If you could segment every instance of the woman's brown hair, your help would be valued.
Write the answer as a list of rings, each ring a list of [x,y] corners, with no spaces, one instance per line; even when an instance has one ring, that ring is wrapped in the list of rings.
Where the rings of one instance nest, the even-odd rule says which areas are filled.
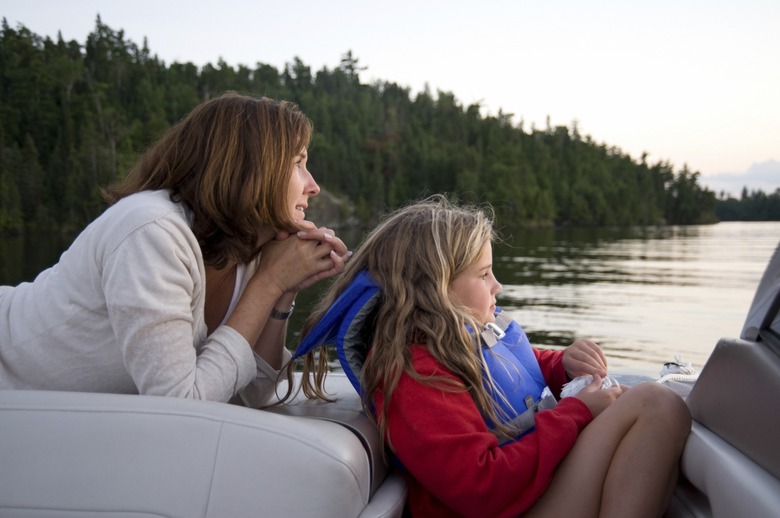
[[[310,144],[313,123],[293,103],[265,98],[254,98],[232,92],[202,103],[170,129],[143,154],[124,180],[103,190],[103,198],[112,204],[124,197],[145,190],[170,189],[172,200],[183,203],[192,213],[191,226],[199,242],[206,263],[221,269],[230,260],[249,263],[259,252],[259,236],[262,231],[299,230],[287,205],[289,182],[296,156]]]

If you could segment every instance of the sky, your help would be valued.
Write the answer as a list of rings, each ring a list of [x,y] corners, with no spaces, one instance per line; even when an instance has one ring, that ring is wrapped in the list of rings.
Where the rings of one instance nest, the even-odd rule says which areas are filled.
[[[95,27],[96,17],[140,46],[146,37],[150,51],[167,64],[189,61],[199,66],[223,60],[232,66],[270,64],[281,70],[297,56],[314,71],[336,68],[347,50],[367,69],[360,74],[361,82],[388,81],[410,89],[412,95],[425,89],[452,93],[464,107],[478,102],[485,115],[513,114],[513,121],[526,129],[577,124],[580,133],[638,159],[645,152],[651,164],[663,161],[701,173],[701,182],[716,191],[738,192],[743,185],[771,193],[780,186],[780,4],[775,0],[655,0],[648,2],[617,0],[399,0],[379,2],[370,0],[224,1],[181,0],[2,0],[0,13],[14,29],[21,23],[35,34],[84,43]]]

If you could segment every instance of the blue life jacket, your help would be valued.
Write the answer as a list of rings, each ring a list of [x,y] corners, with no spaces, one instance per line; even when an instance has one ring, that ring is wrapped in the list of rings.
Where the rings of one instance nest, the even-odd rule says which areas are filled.
[[[498,309],[496,313],[496,322],[489,324],[481,334],[482,342],[481,346],[487,370],[499,395],[490,390],[490,384],[486,381],[485,385],[503,412],[499,417],[502,423],[509,424],[517,433],[512,437],[499,437],[505,441],[516,439],[534,428],[534,413],[556,405],[555,398],[548,389],[539,365],[526,335],[519,324]],[[324,345],[335,346],[339,361],[346,375],[358,393],[362,395],[360,384],[360,373],[371,345],[375,321],[382,299],[381,290],[366,270],[360,272],[350,284],[334,302],[315,326],[304,338],[293,355],[294,359]]]

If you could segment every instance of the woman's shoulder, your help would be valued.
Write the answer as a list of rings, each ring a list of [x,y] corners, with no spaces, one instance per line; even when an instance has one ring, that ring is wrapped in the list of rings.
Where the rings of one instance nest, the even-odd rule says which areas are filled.
[[[100,227],[121,233],[128,233],[151,223],[171,224],[189,229],[189,223],[187,213],[183,205],[171,200],[169,190],[157,190],[155,191],[143,191],[126,197],[118,201],[107,209],[95,222]]]
[[[166,214],[172,213],[184,215],[185,211],[183,205],[172,200],[169,190],[150,190],[136,193],[123,198],[107,209],[106,213],[113,212],[122,214],[124,216],[138,216],[148,219],[154,219]]]
[[[98,253],[109,254],[116,250],[124,244],[134,242],[133,235],[144,240],[154,239],[166,241],[174,240],[189,248],[195,248],[197,241],[190,228],[186,211],[182,205],[171,200],[168,190],[144,191],[125,197],[109,207],[103,214],[89,225],[77,240],[91,245]]]

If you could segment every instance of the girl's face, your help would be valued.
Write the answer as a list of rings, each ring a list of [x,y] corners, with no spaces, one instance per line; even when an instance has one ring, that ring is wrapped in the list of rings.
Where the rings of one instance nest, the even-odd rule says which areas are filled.
[[[292,215],[296,222],[300,223],[305,220],[305,211],[308,206],[308,199],[312,196],[316,196],[321,190],[306,167],[308,157],[306,147],[295,158],[288,191],[288,204]]]
[[[484,246],[478,260],[454,279],[450,284],[449,291],[453,302],[469,308],[477,321],[484,324],[495,321],[494,313],[496,308],[496,294],[500,292],[502,288],[501,284],[495,278],[492,271],[492,245],[488,241]]]

